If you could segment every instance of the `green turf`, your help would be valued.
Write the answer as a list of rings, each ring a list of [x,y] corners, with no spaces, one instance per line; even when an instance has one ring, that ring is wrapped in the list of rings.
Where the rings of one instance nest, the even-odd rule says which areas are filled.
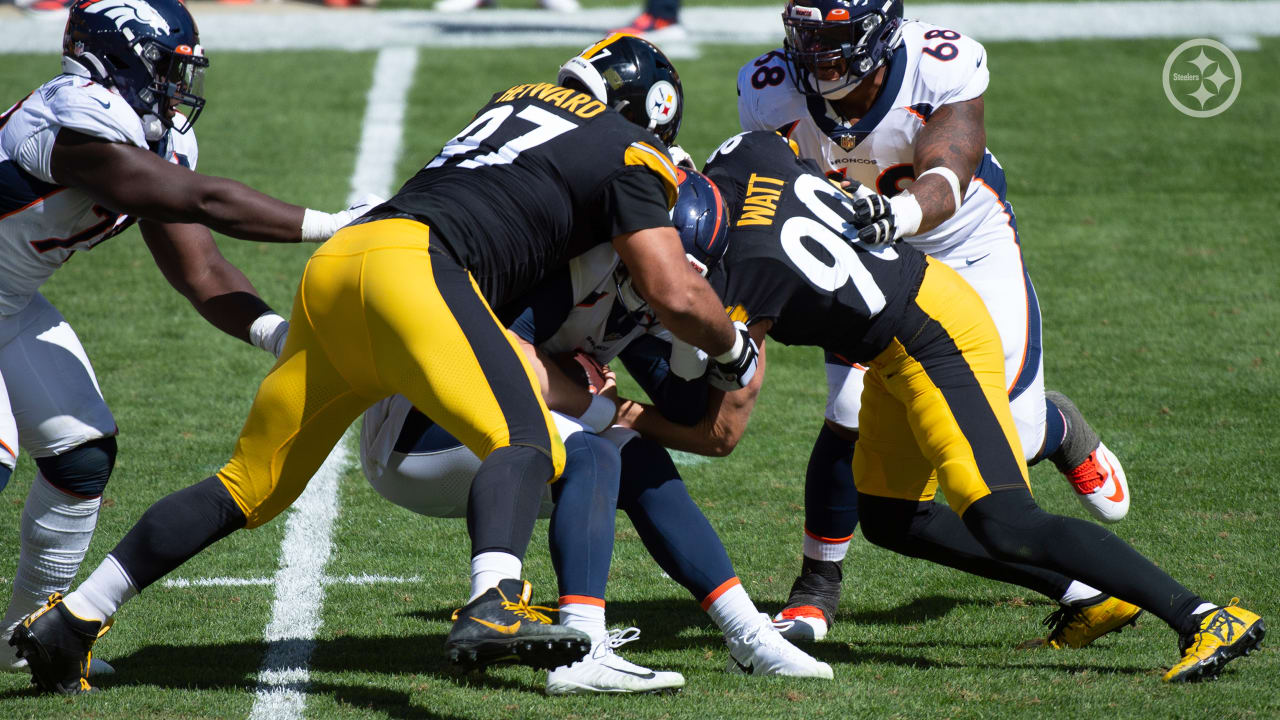
[[[1114,529],[1192,588],[1219,602],[1236,595],[1267,617],[1280,617],[1273,425],[1280,415],[1279,266],[1272,186],[1280,92],[1264,80],[1280,72],[1280,43],[1267,39],[1260,51],[1240,54],[1246,83],[1235,106],[1217,118],[1195,121],[1171,109],[1158,79],[1173,41],[992,44],[993,81],[986,97],[988,142],[1006,168],[1026,254],[1044,309],[1048,385],[1071,394],[1125,463],[1135,498],[1129,518]],[[625,652],[635,662],[684,672],[687,690],[672,698],[544,698],[541,674],[515,667],[461,678],[445,667],[441,651],[450,612],[465,595],[467,546],[461,521],[424,520],[380,500],[354,472],[344,477],[330,575],[369,573],[424,577],[417,585],[330,586],[313,659],[308,718],[1139,717],[1274,717],[1280,714],[1280,659],[1270,650],[1233,664],[1218,683],[1164,687],[1158,674],[1176,658],[1175,637],[1157,619],[1073,653],[1014,651],[1054,606],[1023,589],[989,583],[853,542],[838,625],[814,653],[835,666],[835,682],[744,679],[721,672],[727,653],[708,620],[680,587],[662,577],[621,516],[610,593],[611,624],[637,624],[645,634]],[[83,339],[121,428],[119,463],[87,572],[156,497],[204,477],[224,461],[268,357],[209,328],[165,285],[133,231],[71,261],[45,288]],[[98,651],[121,671],[98,695],[68,700],[32,696],[23,677],[0,675],[0,718],[242,718],[248,715],[273,593],[266,587],[207,590],[153,588],[127,606]],[[209,78],[210,106],[199,126],[202,170],[236,177],[295,202],[336,208],[346,194],[373,55],[317,52],[218,56]],[[769,380],[747,436],[731,458],[685,466],[690,490],[721,533],[746,588],[767,611],[778,608],[798,567],[803,468],[826,393],[817,351],[769,346]],[[549,76],[570,49],[519,51],[519,70],[506,52],[423,50],[409,111],[402,178],[419,168],[489,95],[510,83]],[[736,130],[733,73],[759,49],[725,47],[679,63],[689,99],[681,141],[699,159]],[[180,569],[177,575],[255,577],[274,573],[283,521],[235,535]],[[225,240],[221,244],[278,310],[285,311],[308,248],[260,246]],[[6,56],[0,64],[0,104],[16,99],[50,73],[51,57]],[[1038,498],[1050,510],[1080,517],[1084,513],[1051,468],[1032,470]],[[33,467],[25,459],[0,501],[0,528],[14,528]],[[541,523],[528,562],[538,601],[554,600]],[[13,575],[12,532],[0,556],[0,578]],[[279,78],[314,78],[324,67],[324,90]]]

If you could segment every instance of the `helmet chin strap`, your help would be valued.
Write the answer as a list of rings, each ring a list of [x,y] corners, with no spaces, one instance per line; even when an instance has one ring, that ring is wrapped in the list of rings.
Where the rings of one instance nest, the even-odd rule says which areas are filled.
[[[816,78],[814,78],[820,92],[824,99],[833,101],[842,99],[849,95],[860,83],[850,83],[841,87],[836,86],[840,81],[826,81]]]

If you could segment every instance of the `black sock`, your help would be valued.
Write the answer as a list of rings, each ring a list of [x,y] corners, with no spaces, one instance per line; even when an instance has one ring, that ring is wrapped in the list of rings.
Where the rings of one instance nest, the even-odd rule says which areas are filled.
[[[486,458],[477,472],[470,491],[467,513],[467,523],[472,545],[472,557],[484,552],[505,552],[523,559],[530,540],[547,482],[552,478],[554,470],[550,457],[536,448],[525,446],[507,446],[494,451]]]

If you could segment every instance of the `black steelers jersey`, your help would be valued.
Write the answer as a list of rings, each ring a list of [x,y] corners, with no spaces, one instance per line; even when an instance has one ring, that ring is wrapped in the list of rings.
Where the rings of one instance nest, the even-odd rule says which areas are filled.
[[[383,216],[396,211],[422,220],[475,278],[485,298],[495,307],[525,293],[540,279],[573,257],[618,235],[653,227],[670,226],[669,212],[678,191],[674,164],[654,135],[632,123],[587,94],[546,83],[521,84],[494,95],[490,102],[376,213]]]
[[[924,274],[925,256],[905,243],[874,250],[844,236],[854,237],[852,203],[812,162],[800,159],[788,140],[773,132],[747,132],[729,139],[714,153],[704,171],[719,187],[733,219],[726,254],[710,280],[734,319],[749,323],[765,319],[774,321],[768,336],[785,344],[819,346],[852,362],[867,362],[885,348],[893,336],[906,305],[914,298]]]

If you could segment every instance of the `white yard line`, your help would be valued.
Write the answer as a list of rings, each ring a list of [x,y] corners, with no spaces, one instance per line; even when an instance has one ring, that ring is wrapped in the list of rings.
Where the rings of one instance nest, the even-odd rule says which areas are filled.
[[[637,8],[607,8],[558,13],[536,10],[489,10],[447,15],[426,10],[327,10],[314,6],[260,4],[232,7],[201,3],[194,8],[204,45],[212,52],[231,50],[317,49],[381,50],[386,47],[441,47],[586,46],[607,30],[624,25],[634,16]],[[954,4],[909,3],[908,15],[958,30],[983,41],[1210,37],[1250,43],[1254,37],[1280,35],[1280,0],[1193,0],[1185,2],[1049,2]],[[782,41],[778,6],[736,7],[693,7],[682,9],[681,17],[688,39],[676,42],[654,37],[659,44],[670,47],[674,55],[686,55],[699,44],[765,45]],[[53,52],[60,47],[63,24],[55,17],[28,17],[9,11],[0,20],[0,52]],[[555,68],[530,68],[531,74],[550,74]]]
[[[271,619],[264,633],[268,647],[259,673],[250,720],[294,720],[303,717],[309,680],[309,663],[321,621],[326,586],[324,571],[331,553],[333,524],[338,514],[338,480],[350,464],[349,440],[355,431],[348,430],[294,505],[289,516],[280,555],[280,569],[272,580],[276,593]],[[358,197],[368,191],[388,196],[401,142],[404,109],[417,62],[416,48],[389,48],[379,52],[367,100],[365,117],[352,182],[351,197]]]
[[[213,577],[209,578],[173,578],[164,580],[161,586],[170,588],[269,586],[278,582],[275,577],[240,578],[230,577]],[[329,576],[321,577],[319,582],[325,586],[336,585],[406,584],[421,582],[423,578],[419,576],[395,576],[360,574],[362,575]]]

